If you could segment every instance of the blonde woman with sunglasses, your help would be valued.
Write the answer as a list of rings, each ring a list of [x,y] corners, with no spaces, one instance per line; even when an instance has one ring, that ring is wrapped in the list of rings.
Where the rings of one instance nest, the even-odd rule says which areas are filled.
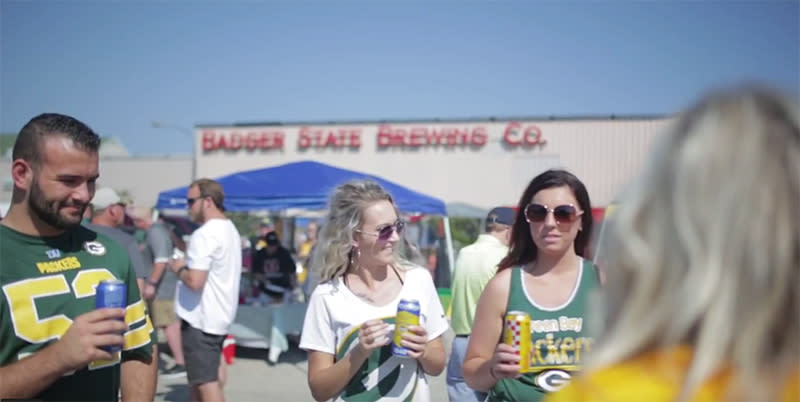
[[[404,224],[390,194],[374,182],[355,181],[338,186],[331,197],[328,215],[322,227],[312,258],[311,268],[317,271],[322,282],[313,292],[305,318],[300,347],[308,351],[308,384],[315,400],[346,400],[375,401],[383,399],[425,401],[431,400],[426,375],[438,375],[444,370],[445,354],[441,336],[449,327],[431,277],[427,269],[414,265],[401,257]],[[402,338],[402,346],[408,349],[408,358],[393,357],[390,344],[398,305],[402,299],[418,300],[420,305],[420,326],[411,326]]]
[[[586,303],[588,295],[600,282],[592,262],[582,258],[592,232],[592,220],[590,199],[583,183],[571,173],[561,170],[549,170],[535,177],[523,193],[518,204],[518,213],[513,222],[509,253],[499,264],[497,274],[486,287],[478,303],[473,326],[476,330],[471,334],[463,367],[463,373],[468,385],[474,389],[489,392],[489,401],[537,401],[565,384],[582,364],[586,353],[590,350],[593,340],[587,333],[586,317]],[[501,342],[505,315],[512,311],[523,311],[531,316],[531,341],[530,372],[520,373],[520,357],[512,347]]]
[[[583,375],[553,397],[552,401],[666,401],[687,400],[722,401],[800,401],[800,106],[777,93],[762,89],[745,88],[712,93],[682,115],[670,134],[659,144],[644,175],[634,183],[615,212],[606,247],[608,284],[604,293],[606,307],[601,334]]]

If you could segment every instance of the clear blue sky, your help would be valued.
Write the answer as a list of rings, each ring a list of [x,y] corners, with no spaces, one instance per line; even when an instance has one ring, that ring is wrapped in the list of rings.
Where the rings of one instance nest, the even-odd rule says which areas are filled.
[[[656,3],[641,1],[488,2],[282,1],[191,2],[187,1],[87,1],[30,2],[1,0],[0,132],[15,133],[34,115],[47,111],[66,113],[82,119],[102,135],[118,137],[133,154],[189,154],[191,139],[177,130],[151,128],[152,120],[189,128],[196,124],[266,121],[306,121],[497,117],[508,116],[669,114],[683,107],[707,87],[744,80],[764,81],[797,94],[800,90],[800,8],[798,1],[734,1]]]

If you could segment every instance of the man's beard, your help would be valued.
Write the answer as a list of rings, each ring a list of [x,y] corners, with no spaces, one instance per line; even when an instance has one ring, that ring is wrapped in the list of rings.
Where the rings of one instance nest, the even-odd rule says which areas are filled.
[[[67,229],[79,226],[82,220],[83,213],[86,208],[86,204],[65,203],[61,201],[48,200],[39,186],[38,180],[34,178],[30,191],[28,202],[28,208],[42,221],[55,228],[62,229]],[[66,215],[61,215],[59,212],[62,207],[68,207],[70,206],[77,206],[80,208],[78,213],[74,216]]]
[[[205,221],[205,215],[203,209],[199,210],[194,214],[190,214],[190,220],[195,223],[199,224],[203,224]]]

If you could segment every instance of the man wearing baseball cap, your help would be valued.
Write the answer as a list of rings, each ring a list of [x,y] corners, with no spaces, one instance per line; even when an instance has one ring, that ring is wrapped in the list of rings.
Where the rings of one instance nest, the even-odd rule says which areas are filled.
[[[276,232],[270,231],[264,238],[266,246],[255,253],[253,263],[253,270],[257,283],[256,285],[276,302],[281,300],[292,291],[296,284],[296,264],[290,253],[281,243]]]
[[[138,286],[139,284],[140,294],[143,290],[145,278],[149,271],[144,261],[143,256],[136,240],[133,236],[120,229],[125,219],[126,209],[126,205],[115,191],[110,188],[105,187],[97,189],[94,196],[91,201],[93,215],[90,223],[83,225],[92,230],[102,233],[108,236],[123,247],[127,251],[136,275]]]
[[[482,401],[486,399],[487,394],[469,388],[463,377],[461,369],[467,348],[468,338],[471,333],[476,306],[484,288],[496,272],[498,263],[506,256],[515,212],[511,207],[496,207],[491,210],[486,218],[485,229],[486,233],[480,235],[474,243],[461,249],[455,264],[451,305],[452,311],[451,326],[456,336],[453,341],[451,353],[447,368],[447,386],[450,401]]]

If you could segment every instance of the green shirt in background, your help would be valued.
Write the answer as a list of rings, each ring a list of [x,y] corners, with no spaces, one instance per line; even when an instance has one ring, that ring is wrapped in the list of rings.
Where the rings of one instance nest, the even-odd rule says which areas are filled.
[[[476,307],[481,294],[488,283],[495,274],[499,263],[508,253],[508,247],[495,237],[488,234],[481,234],[474,243],[461,249],[455,264],[454,277],[452,287],[452,302],[451,325],[456,335],[469,335],[472,331],[472,326]]]

